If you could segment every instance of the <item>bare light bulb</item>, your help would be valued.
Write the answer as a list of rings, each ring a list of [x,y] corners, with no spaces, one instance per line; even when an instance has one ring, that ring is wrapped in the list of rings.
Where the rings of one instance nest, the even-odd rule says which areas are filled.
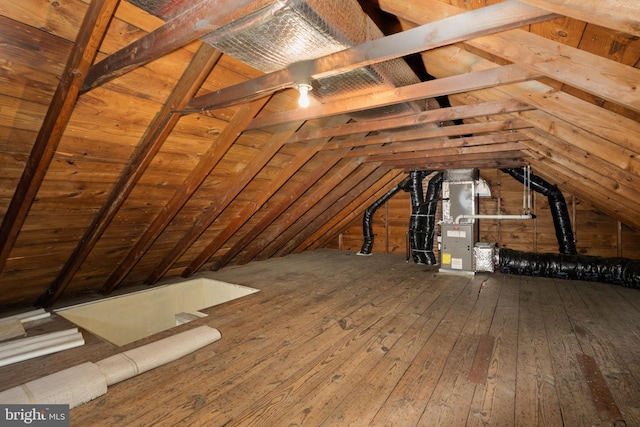
[[[311,89],[311,86],[307,84],[298,84],[297,87],[299,94],[298,104],[301,108],[305,108],[309,106],[310,104],[308,93]]]

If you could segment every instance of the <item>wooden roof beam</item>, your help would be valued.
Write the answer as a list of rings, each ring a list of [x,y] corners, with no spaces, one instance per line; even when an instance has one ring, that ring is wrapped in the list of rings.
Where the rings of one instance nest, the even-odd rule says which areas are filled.
[[[90,68],[81,90],[84,93],[133,70],[155,59],[159,58],[200,38],[219,28],[256,10],[265,5],[273,2],[273,0],[202,0],[187,9],[167,23],[100,61]]]
[[[363,149],[352,150],[344,157],[363,156],[393,155],[400,159],[401,154],[407,156],[413,155],[418,156],[422,153],[450,152],[454,150],[469,149],[475,147],[518,142],[527,139],[527,137],[516,132],[511,132],[460,138],[437,138],[425,140],[368,146]]]
[[[462,160],[452,161],[443,161],[439,162],[428,159],[424,159],[424,161],[417,161],[412,163],[394,164],[391,162],[386,162],[386,164],[393,167],[402,169],[406,172],[417,169],[422,170],[444,171],[450,169],[465,169],[469,168],[484,169],[492,169],[515,168],[521,167],[528,164],[527,156],[525,155],[520,157],[507,159]]]
[[[61,77],[33,146],[28,160],[0,227],[0,272],[3,269],[33,202],[38,192],[76,104],[79,93],[87,72],[96,57],[100,45],[106,33],[119,0],[95,0],[90,3]]]
[[[475,37],[552,19],[558,16],[554,14],[513,0],[464,13],[458,16],[454,16],[407,31],[378,39],[311,61],[294,64],[288,68],[261,76],[254,79],[195,98],[185,109],[193,112],[217,108],[262,94],[270,93],[293,85],[301,77],[314,79],[392,59],[454,43]]]
[[[354,122],[338,126],[317,128],[312,130],[300,130],[287,142],[300,142],[329,137],[337,137],[366,132],[377,132],[385,130],[422,125],[429,123],[436,123],[485,116],[523,111],[534,108],[520,101],[510,100],[463,105],[430,110],[411,115],[388,119],[384,119],[360,122]]]
[[[538,82],[529,82],[508,86],[500,90],[507,95],[497,99],[515,98],[555,116],[570,122],[587,131],[628,148],[635,146],[640,138],[640,123],[634,121],[555,89],[548,85]],[[430,51],[424,55],[430,73],[437,77],[442,78],[457,74],[459,69],[484,69],[498,65],[465,50],[452,46]],[[437,1],[424,0],[418,3],[413,3],[409,9],[406,3],[393,0],[380,0],[381,7],[403,19],[423,25],[428,20],[438,20],[457,13],[463,13],[465,10]],[[583,80],[590,78],[580,74],[579,78]],[[586,70],[592,74],[595,70]],[[558,58],[552,53],[552,58]],[[539,36],[528,33],[533,37]]]
[[[447,162],[449,158],[469,159],[477,157],[484,158],[491,156],[495,158],[501,158],[513,156],[513,152],[519,152],[527,148],[519,141],[517,142],[508,142],[465,147],[440,148],[431,150],[427,149],[418,151],[389,154],[380,154],[369,156],[366,162],[391,162],[395,163],[404,161],[411,162],[423,158],[434,160],[443,159]]]
[[[607,28],[623,32],[640,37],[640,4],[636,1],[602,0],[521,0],[522,2],[566,16],[586,22],[591,23]]]
[[[360,155],[360,153],[366,153],[365,148],[369,146],[383,144],[393,144],[388,147],[408,147],[414,144],[438,144],[443,147],[452,144],[474,142],[464,135],[476,135],[479,139],[482,134],[515,130],[527,128],[532,128],[531,124],[519,119],[511,119],[478,123],[466,124],[423,129],[364,137],[355,137],[340,141],[336,141],[326,145],[323,149],[350,148],[360,148],[350,152],[348,156]],[[448,138],[450,137],[464,137],[462,138]]]
[[[430,156],[421,158],[391,160],[384,160],[383,165],[404,169],[408,169],[423,168],[427,170],[455,169],[468,167],[481,168],[496,168],[485,166],[499,161],[505,161],[521,165],[525,163],[524,159],[529,156],[521,150],[515,151],[508,151],[484,153],[475,154],[457,155]]]
[[[107,200],[91,224],[56,278],[49,288],[38,300],[36,306],[51,306],[62,294],[82,264],[86,259],[133,189],[152,161],[155,155],[177,123],[180,116],[171,112],[185,105],[194,95],[208,76],[222,54],[210,46],[202,43],[195,55],[140,142],[121,175],[118,182],[114,185]]]
[[[241,106],[207,151],[201,156],[199,161],[180,187],[138,239],[122,261],[116,267],[104,283],[100,291],[104,293],[109,293],[115,289],[161,234],[167,226],[227,152],[243,131],[246,125],[264,106],[269,98],[263,98]]]
[[[516,65],[511,64],[497,68],[467,73],[396,88],[378,91],[363,95],[327,103],[302,109],[290,110],[259,117],[253,120],[246,129],[256,129],[284,124],[296,121],[308,120],[382,107],[412,101],[470,91],[521,82],[541,77],[540,73],[530,71]]]

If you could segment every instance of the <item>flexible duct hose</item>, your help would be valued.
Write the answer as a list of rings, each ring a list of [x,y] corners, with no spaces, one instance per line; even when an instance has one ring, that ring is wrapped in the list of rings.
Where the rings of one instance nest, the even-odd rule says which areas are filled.
[[[401,190],[409,191],[410,178],[408,177],[402,181],[391,189],[367,208],[363,215],[363,235],[364,241],[360,251],[359,250],[358,255],[367,255],[371,254],[374,241],[374,236],[372,222],[372,218],[377,209],[398,192]]]
[[[564,197],[556,185],[552,185],[543,179],[531,173],[529,182],[532,190],[547,196],[553,220],[560,253],[562,254],[575,255],[577,252],[573,235],[570,218]],[[502,171],[509,174],[521,183],[525,183],[525,176],[523,170],[512,168],[507,169],[502,169]]]
[[[617,257],[603,257],[545,253],[541,254],[523,252],[502,248],[499,252],[499,268],[502,273],[555,278],[590,281],[619,285],[630,288],[640,289],[640,261]]]
[[[424,250],[424,228],[425,218],[422,212],[424,201],[424,196],[422,182],[425,177],[431,173],[431,171],[411,171],[409,176],[410,180],[410,191],[412,210],[409,226],[409,235],[410,245],[414,262],[418,264],[428,264],[427,257]]]
[[[442,186],[444,174],[441,172],[432,177],[429,182],[426,195],[425,209],[421,209],[424,213],[425,217],[424,230],[425,234],[424,247],[427,264],[432,265],[438,264],[433,249],[433,243],[436,225],[436,212]]]

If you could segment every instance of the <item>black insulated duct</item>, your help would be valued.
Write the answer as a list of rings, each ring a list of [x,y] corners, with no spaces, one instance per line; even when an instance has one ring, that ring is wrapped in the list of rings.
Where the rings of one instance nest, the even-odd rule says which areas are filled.
[[[409,226],[409,238],[412,257],[415,263],[420,264],[428,264],[427,257],[424,248],[425,237],[424,230],[425,217],[423,213],[424,207],[423,179],[431,173],[431,171],[411,171],[409,178],[410,194],[412,210]]]
[[[565,200],[561,192],[556,186],[533,174],[527,177],[522,169],[509,168],[507,169],[502,169],[503,172],[509,174],[521,183],[527,183],[535,191],[547,196],[553,220],[560,253],[570,255],[576,255],[577,253],[569,215]]]
[[[540,254],[518,251],[504,248],[499,250],[499,268],[502,273],[573,280],[580,280],[619,285],[630,288],[640,289],[640,261],[618,257],[605,257],[557,254]]]
[[[432,177],[429,182],[426,195],[426,200],[421,210],[424,214],[424,230],[425,234],[424,241],[424,248],[427,264],[436,266],[437,262],[433,249],[433,243],[436,225],[436,212],[442,186],[444,174],[441,172]]]
[[[364,241],[360,251],[356,254],[361,255],[370,255],[371,253],[374,242],[374,236],[372,222],[372,218],[377,209],[385,203],[392,197],[401,190],[405,191],[409,191],[410,176],[395,186],[368,207],[365,211],[363,217],[363,235]]]

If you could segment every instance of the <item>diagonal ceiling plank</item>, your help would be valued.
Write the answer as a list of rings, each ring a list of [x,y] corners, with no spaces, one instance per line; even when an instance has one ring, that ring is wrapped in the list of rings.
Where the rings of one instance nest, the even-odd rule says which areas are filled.
[[[592,155],[583,147],[579,147],[538,129],[526,129],[519,132],[533,142],[531,150],[541,153],[546,152],[546,156],[555,159],[560,159],[565,158],[570,159],[570,163],[579,167],[587,168],[602,175],[616,183],[614,191],[623,193],[628,191],[636,195],[640,190],[640,185],[638,176],[624,170],[612,163],[612,159],[605,160],[597,156]],[[529,145],[529,141],[524,142]],[[621,159],[621,164],[625,160]]]
[[[291,226],[287,230],[285,234],[274,241],[260,256],[264,256],[268,254],[267,258],[274,256],[283,256],[290,253],[308,237],[330,220],[347,206],[381,180],[385,181],[384,177],[389,173],[396,175],[402,173],[401,171],[393,171],[388,167],[373,163],[375,166],[374,170],[368,172],[364,178],[358,179],[358,172],[368,169],[369,164],[364,164],[361,169],[331,192]]]
[[[318,155],[322,157],[321,167],[314,169],[311,173],[307,174],[303,181],[297,186],[297,190],[290,191],[290,197],[285,198],[277,204],[272,206],[268,206],[268,212],[262,217],[258,223],[252,226],[250,230],[243,235],[227,252],[219,258],[215,260],[212,270],[217,270],[225,266],[249,244],[255,240],[272,222],[286,211],[306,190],[314,185],[323,176],[336,165],[336,164],[349,149],[344,149],[328,152],[323,152]],[[332,172],[338,176],[343,176],[343,170],[333,170]],[[188,277],[184,275],[190,272],[186,271],[182,277]]]
[[[305,232],[308,225],[324,212],[349,194],[356,188],[361,192],[379,179],[392,168],[388,167],[380,168],[378,164],[373,163],[363,164],[358,163],[357,169],[337,185],[328,186],[325,181],[319,191],[312,189],[313,193],[304,199],[305,203],[294,208],[294,212],[289,212],[285,215],[286,229],[281,233],[271,236],[270,242],[256,255],[255,259],[262,260],[270,258],[284,246]],[[309,199],[313,200],[311,208],[305,208],[310,201]],[[362,185],[363,181],[367,185]]]
[[[384,176],[367,188],[363,188],[361,192],[353,195],[355,196],[349,203],[336,203],[327,210],[326,214],[316,219],[305,229],[306,237],[302,236],[284,247],[281,252],[285,253],[299,253],[305,250],[314,242],[335,228],[344,221],[351,221],[365,210],[367,206],[367,201],[375,194],[396,184],[407,176],[400,170],[391,170]]]
[[[115,289],[156,240],[175,216],[227,152],[243,131],[246,125],[264,106],[268,101],[267,97],[241,106],[207,151],[203,154],[198,163],[192,170],[180,187],[138,239],[126,256],[117,266],[102,286],[101,292],[108,293]]]
[[[244,264],[250,261],[255,257],[275,239],[287,231],[287,228],[312,207],[336,186],[349,177],[362,163],[363,158],[347,161],[336,158],[336,164],[319,180],[314,181],[312,186],[302,187],[296,195],[296,203],[282,203],[287,206],[277,217],[271,216],[272,222],[260,221],[270,227],[261,233],[251,235],[252,240],[250,246],[242,253],[237,256],[236,261],[237,264]]]
[[[253,199],[252,203],[247,203],[241,211],[234,216],[216,236],[190,263],[181,274],[182,277],[189,277],[197,271],[225,244],[227,240],[239,230],[245,222],[247,222],[273,195],[317,153],[321,147],[322,143],[315,144],[311,143],[303,146],[290,161],[283,165],[281,172],[275,177],[269,181],[269,186],[262,191],[257,198]],[[334,121],[344,121],[344,118],[338,118]]]
[[[192,112],[216,108],[255,96],[258,93],[269,93],[291,86],[300,78],[318,78],[427,50],[484,35],[556,18],[553,13],[512,0],[443,19],[411,30],[385,37],[314,60],[295,64],[285,69],[275,72],[195,98],[185,109]]]
[[[609,196],[615,195],[617,203],[629,210],[637,210],[637,192],[627,187],[622,185],[616,180],[606,175],[606,165],[602,165],[603,161],[595,162],[600,164],[601,168],[592,168],[575,161],[573,157],[568,157],[554,150],[550,150],[544,142],[539,142],[535,140],[523,141],[535,158],[545,162],[550,161],[568,170],[572,170],[579,180],[589,180],[597,183],[601,190]]]
[[[254,156],[251,160],[233,180],[227,182],[219,197],[214,200],[211,207],[200,214],[192,226],[165,256],[145,281],[149,284],[153,284],[160,280],[171,267],[207,229],[241,192],[271,160],[285,143],[288,138],[296,131],[300,124],[292,124],[286,129],[273,135],[260,149],[259,154]]]
[[[368,94],[342,100],[335,101],[312,107],[275,113],[255,118],[246,129],[256,129],[284,124],[296,121],[307,120],[387,106],[409,101],[413,101],[475,90],[526,81],[540,77],[540,73],[528,70],[517,65],[512,64],[496,68],[457,75],[391,89],[374,92]]]
[[[637,18],[640,14],[640,2],[633,0],[626,0],[622,1],[618,0],[520,0],[525,3],[586,22],[593,23],[606,28],[624,32],[640,37],[640,22]]]
[[[162,26],[95,64],[90,68],[81,90],[84,93],[151,61],[163,56],[204,36],[226,24],[242,17],[273,1],[265,0],[201,0]]]
[[[523,119],[535,118],[530,122],[538,128],[562,139],[569,144],[580,148],[584,147],[591,155],[595,155],[610,162],[611,166],[621,168],[637,179],[637,155],[632,154],[637,151],[638,123],[615,115],[609,111],[565,93],[556,91],[551,87],[540,82],[531,81],[466,95],[467,99],[473,102],[515,98],[539,108],[539,111],[522,112],[518,114]],[[424,54],[430,73],[438,77],[445,77],[459,72],[460,67],[485,68],[489,62],[474,54],[452,46],[431,51]],[[429,14],[420,13],[420,9],[403,10],[402,4],[388,0],[382,0],[381,4],[395,4],[392,13],[398,13],[400,17],[412,21],[422,22],[426,19],[437,19],[441,12],[433,8],[442,6],[441,2],[429,2],[428,7]],[[598,204],[594,191],[579,190],[574,194],[594,205]],[[544,162],[541,167],[551,168],[552,162]],[[481,98],[484,93],[492,94],[491,98]],[[451,13],[451,6],[445,5],[446,13]],[[581,162],[580,156],[575,156],[574,161]],[[625,122],[630,129],[625,133]],[[612,159],[617,156],[618,162]],[[638,224],[628,224],[634,226]]]
[[[563,189],[577,196],[583,194],[587,191],[595,195],[588,199],[580,197],[600,211],[614,218],[617,218],[627,225],[634,227],[638,227],[640,223],[640,212],[636,209],[628,209],[621,205],[613,193],[608,191],[597,182],[588,179],[578,178],[572,168],[566,168],[559,164],[548,158],[542,158],[540,159],[531,157],[531,165],[535,170],[536,174],[556,184]]]
[[[0,226],[0,272],[3,269],[33,202],[38,192],[76,104],[80,88],[87,72],[94,60],[108,27],[119,0],[93,0],[89,6],[85,15],[61,78],[33,146],[28,160],[6,213]]]
[[[354,122],[338,126],[326,127],[305,131],[298,131],[288,142],[298,142],[330,137],[338,137],[358,133],[379,131],[441,122],[485,116],[530,110],[532,107],[519,101],[510,100],[464,105],[430,110],[412,115],[389,119],[374,120],[362,122]]]
[[[567,104],[563,107],[554,103],[553,110],[556,115],[553,116],[541,110],[535,110],[518,113],[517,117],[530,123],[533,127],[558,139],[566,144],[565,149],[573,149],[574,162],[583,163],[590,157],[598,158],[608,163],[611,168],[619,170],[617,176],[622,179],[620,183],[640,191],[640,162],[637,152],[616,144],[595,134],[584,130],[560,118],[560,111],[578,108],[583,104],[592,105],[583,101],[577,100],[570,96],[566,96]],[[530,98],[528,90],[515,85],[508,88],[501,88],[484,91],[479,91],[474,94],[474,99],[493,100],[503,97],[514,97]],[[557,149],[555,143],[548,143],[552,148]],[[522,134],[529,135],[529,131],[522,130]],[[599,121],[601,118],[593,117],[593,121]]]
[[[180,115],[171,113],[175,109],[185,105],[194,95],[208,76],[222,54],[207,44],[202,44],[145,134],[117,182],[113,187],[106,202],[91,224],[56,278],[45,294],[38,299],[36,306],[50,306],[59,298],[73,278],[75,274],[86,259],[133,189],[152,161],[154,157],[170,133],[178,122]]]
[[[396,185],[406,178],[406,174],[403,173],[398,175],[392,180],[360,204],[353,210],[340,215],[342,219],[312,241],[308,239],[296,249],[296,253],[303,250],[314,250],[320,248],[328,247],[329,241],[345,231],[353,222],[356,218],[362,220],[362,216],[365,210],[373,203],[378,200],[387,193],[390,188]]]
[[[313,144],[309,144],[300,150],[293,159],[284,165],[280,173],[269,182],[269,186],[260,193],[257,199],[252,200],[252,203],[247,203],[231,220],[227,222],[223,230],[218,233],[209,243],[190,263],[181,274],[182,277],[189,277],[201,268],[214,253],[221,248],[227,240],[266,203],[269,198],[274,194],[318,151],[318,147]],[[160,275],[154,272],[154,275],[149,277],[146,282],[150,284],[155,283],[156,277]]]
[[[508,87],[477,91],[473,95],[473,102],[483,101],[488,102],[513,97],[532,100],[539,110],[523,111],[514,116],[528,122],[535,130],[520,130],[524,135],[537,140],[536,133],[541,132],[545,134],[546,144],[551,149],[569,154],[574,158],[574,162],[586,165],[596,170],[607,170],[609,175],[618,179],[621,184],[640,192],[640,162],[637,143],[634,148],[633,134],[638,125],[629,121],[612,120],[607,127],[602,121],[602,117],[609,118],[609,112],[566,94],[556,93],[544,95],[545,87],[536,82],[529,82]],[[594,133],[575,126],[576,120],[584,120],[579,114],[591,108],[600,110],[601,114],[591,115],[591,124],[584,124],[591,130],[599,132]],[[625,125],[632,138],[623,134],[620,127]],[[571,123],[561,118],[570,118]],[[597,134],[602,134],[610,139],[606,139]],[[537,93],[532,96],[532,90]]]

